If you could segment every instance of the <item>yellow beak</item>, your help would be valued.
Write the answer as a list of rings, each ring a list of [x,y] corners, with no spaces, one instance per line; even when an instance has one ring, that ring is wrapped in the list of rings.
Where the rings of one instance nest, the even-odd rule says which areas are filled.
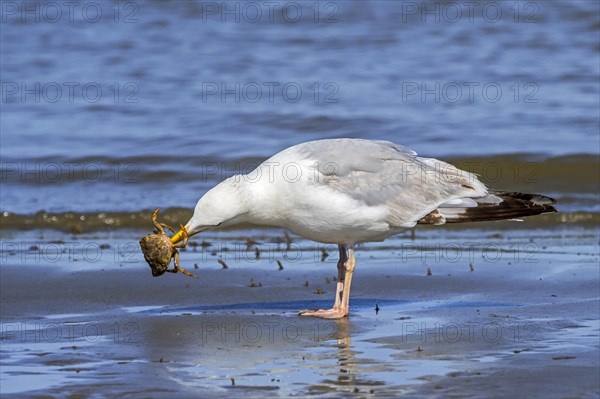
[[[183,230],[179,230],[176,234],[171,237],[170,239],[173,244],[175,244],[183,240]],[[187,232],[187,228],[186,226],[186,230]]]
[[[183,230],[179,230],[176,234],[171,237],[170,240],[173,244],[177,243],[183,240],[184,233]],[[199,232],[188,233],[188,237],[190,237],[199,233]],[[185,227],[185,231],[187,232],[189,228],[187,227]]]

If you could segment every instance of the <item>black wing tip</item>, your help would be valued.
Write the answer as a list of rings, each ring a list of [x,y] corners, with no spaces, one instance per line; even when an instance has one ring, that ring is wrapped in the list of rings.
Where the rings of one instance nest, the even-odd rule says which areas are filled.
[[[537,205],[545,205],[556,204],[558,201],[555,199],[544,195],[538,194],[523,193],[519,192],[497,191],[491,191],[490,194],[493,194],[502,198],[507,198],[505,197],[531,202]]]
[[[523,217],[540,215],[550,213],[554,213],[559,211],[552,205],[558,202],[554,199],[543,195],[514,192],[493,191],[489,193],[501,199],[499,203],[491,203],[481,202],[475,207],[465,207],[462,212],[455,214],[451,214],[445,213],[443,209],[436,210],[420,220],[418,223],[427,224],[457,223],[487,221],[495,221],[517,219]],[[443,222],[440,223],[439,218],[443,218]]]

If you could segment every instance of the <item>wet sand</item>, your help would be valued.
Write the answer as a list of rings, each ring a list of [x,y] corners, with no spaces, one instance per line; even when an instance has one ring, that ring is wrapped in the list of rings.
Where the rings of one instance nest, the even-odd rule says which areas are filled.
[[[295,261],[283,260],[284,271],[274,261],[284,253],[266,250],[279,232],[260,232],[263,252],[260,260],[232,257],[237,242],[247,248],[239,233],[212,236],[213,241],[225,242],[231,250],[225,271],[216,261],[217,256],[188,250],[182,254],[182,265],[201,277],[195,280],[179,274],[153,278],[137,251],[130,258],[114,248],[128,248],[127,234],[112,236],[101,233],[75,239],[66,235],[33,232],[4,236],[0,278],[1,298],[1,393],[15,397],[282,397],[291,395],[325,397],[404,397],[591,398],[600,395],[599,358],[600,278],[597,230],[569,227],[550,230],[519,230],[492,233],[473,229],[418,232],[412,241],[405,236],[359,248],[349,319],[330,321],[296,316],[299,309],[330,306],[333,296],[336,255],[333,251],[323,262],[311,250]],[[50,244],[58,239],[81,244],[59,258],[50,258]],[[91,243],[111,242],[108,249],[95,261],[82,250]],[[493,253],[468,246],[476,242],[502,249]],[[298,241],[299,248],[310,248],[311,243]]]

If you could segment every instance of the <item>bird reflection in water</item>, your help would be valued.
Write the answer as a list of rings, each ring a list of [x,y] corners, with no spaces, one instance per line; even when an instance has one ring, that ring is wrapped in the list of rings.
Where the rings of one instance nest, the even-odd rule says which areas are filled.
[[[375,387],[385,385],[384,381],[371,379],[362,375],[366,368],[371,363],[371,359],[359,357],[363,352],[356,350],[351,341],[351,333],[352,327],[348,318],[335,320],[336,328],[336,333],[335,335],[337,352],[336,356],[338,369],[337,374],[337,379],[325,379],[318,385],[313,387],[314,390],[333,390],[342,392],[367,393],[374,393]]]

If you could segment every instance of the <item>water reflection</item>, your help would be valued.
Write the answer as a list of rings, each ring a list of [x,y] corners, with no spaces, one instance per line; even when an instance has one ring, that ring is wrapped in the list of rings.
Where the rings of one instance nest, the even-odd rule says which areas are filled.
[[[309,391],[332,391],[360,393],[375,393],[375,387],[379,387],[378,392],[385,386],[390,387],[394,385],[393,379],[386,379],[385,369],[391,371],[393,367],[381,366],[385,364],[385,359],[377,359],[371,358],[372,354],[368,349],[369,343],[360,341],[361,331],[356,331],[357,324],[352,322],[347,318],[335,321],[336,333],[332,340],[335,340],[335,344],[328,346],[331,355],[335,357],[336,365],[335,372],[330,373],[330,377],[310,386]],[[352,344],[352,334],[359,340],[357,345]]]

